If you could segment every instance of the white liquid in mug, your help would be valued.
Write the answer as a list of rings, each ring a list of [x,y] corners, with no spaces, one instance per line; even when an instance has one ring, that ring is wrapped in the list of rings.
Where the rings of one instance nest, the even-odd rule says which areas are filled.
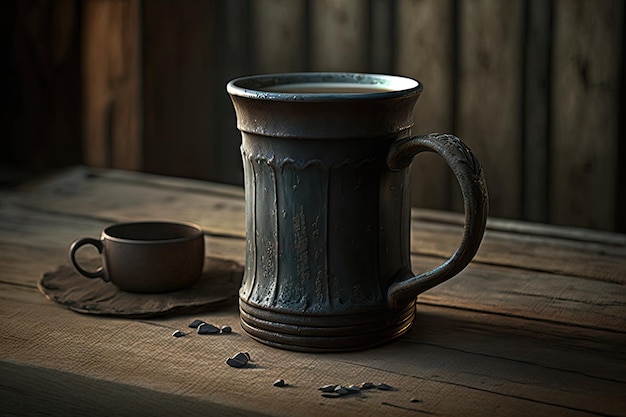
[[[307,94],[339,94],[343,93],[356,94],[367,94],[394,91],[394,89],[381,85],[376,85],[366,84],[337,82],[337,83],[312,82],[310,83],[298,83],[282,84],[273,86],[263,87],[262,91],[292,94],[304,93]]]

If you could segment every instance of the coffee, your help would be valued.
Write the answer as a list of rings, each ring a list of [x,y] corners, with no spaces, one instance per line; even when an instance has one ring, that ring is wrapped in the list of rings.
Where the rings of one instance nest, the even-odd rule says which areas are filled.
[[[297,83],[281,84],[262,88],[263,91],[270,92],[274,92],[292,94],[368,94],[395,91],[393,89],[383,85],[342,82],[331,83],[327,82],[312,82],[310,83]]]

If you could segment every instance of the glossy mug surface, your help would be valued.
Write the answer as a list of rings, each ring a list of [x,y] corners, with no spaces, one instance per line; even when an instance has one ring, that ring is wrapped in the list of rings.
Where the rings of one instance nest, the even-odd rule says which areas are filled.
[[[116,223],[102,230],[100,239],[85,237],[74,240],[69,248],[69,258],[76,271],[87,278],[98,278],[114,284],[122,290],[143,293],[163,293],[182,289],[192,286],[201,276],[205,254],[204,237],[201,228],[196,225],[188,223],[157,221]],[[94,271],[90,271],[81,266],[77,259],[77,253],[80,248],[87,245],[93,245],[102,256],[102,266]]]
[[[412,136],[413,108],[422,90],[422,84],[409,78],[386,75],[342,73],[290,73],[243,77],[231,81],[227,87],[236,112],[238,128],[241,132],[246,204],[246,267],[240,293],[240,312],[242,327],[254,338],[271,346],[304,351],[339,351],[366,348],[392,340],[407,332],[414,323],[416,298],[418,294],[456,275],[471,261],[481,243],[487,215],[488,197],[481,165],[466,145],[454,135],[436,134]],[[414,156],[423,151],[436,152],[447,162],[459,182],[464,198],[466,221],[463,239],[457,251],[440,267],[418,276],[411,272],[410,249],[410,190],[408,169]]]

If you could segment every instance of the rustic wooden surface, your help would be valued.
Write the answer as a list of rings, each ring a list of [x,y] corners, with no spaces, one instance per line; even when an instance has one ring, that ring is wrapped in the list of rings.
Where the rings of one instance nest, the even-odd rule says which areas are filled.
[[[385,415],[626,416],[626,235],[491,219],[483,244],[474,262],[460,276],[418,297],[417,322],[410,333],[396,342],[371,350],[338,354],[305,354],[269,348],[246,336],[239,325],[236,305],[206,314],[135,320],[77,314],[42,297],[35,285],[43,273],[67,263],[67,246],[76,236],[97,236],[102,228],[115,221],[166,218],[197,222],[205,230],[208,254],[243,262],[245,242],[243,192],[239,188],[204,182],[121,171],[85,169],[78,166],[16,192],[2,192],[0,205],[0,415],[64,415],[169,416],[173,415],[378,416]],[[461,236],[462,218],[455,214],[416,209],[413,215],[412,251],[414,272],[435,266],[451,253]],[[316,388],[327,383],[358,383],[368,380],[393,385],[396,391],[373,391],[338,399],[322,398]],[[170,335],[198,317],[218,325],[229,324],[235,329],[233,335],[201,336],[193,333],[178,339]],[[229,368],[224,361],[238,351],[249,351],[254,361],[248,369]],[[276,378],[283,378],[290,386],[281,389],[271,385]]]

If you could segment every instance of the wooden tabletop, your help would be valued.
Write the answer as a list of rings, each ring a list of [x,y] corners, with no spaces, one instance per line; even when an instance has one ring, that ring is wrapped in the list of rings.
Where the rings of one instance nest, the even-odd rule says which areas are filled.
[[[407,416],[426,415],[449,416],[626,416],[626,235],[491,219],[481,248],[472,264],[457,277],[419,296],[414,329],[400,340],[374,349],[336,354],[313,354],[274,349],[252,340],[240,328],[236,301],[212,312],[137,319],[78,313],[45,298],[36,287],[43,274],[68,264],[67,251],[70,241],[81,236],[98,237],[103,227],[122,220],[169,219],[198,223],[205,230],[207,255],[244,263],[245,240],[243,191],[238,187],[137,173],[76,167],[14,191],[0,193],[0,415],[49,415],[172,416],[176,415],[289,416]],[[415,273],[434,267],[452,253],[462,234],[461,215],[414,209],[412,225],[412,262]],[[317,388],[327,384],[355,385],[367,381],[390,384],[394,390],[369,390],[339,398],[323,398]],[[184,337],[172,338],[173,330],[188,330],[187,325],[196,318],[218,325],[231,325],[232,335],[206,336],[191,332]],[[227,366],[226,359],[241,351],[250,352],[251,366],[239,369]],[[278,378],[286,380],[286,388],[272,386]]]

